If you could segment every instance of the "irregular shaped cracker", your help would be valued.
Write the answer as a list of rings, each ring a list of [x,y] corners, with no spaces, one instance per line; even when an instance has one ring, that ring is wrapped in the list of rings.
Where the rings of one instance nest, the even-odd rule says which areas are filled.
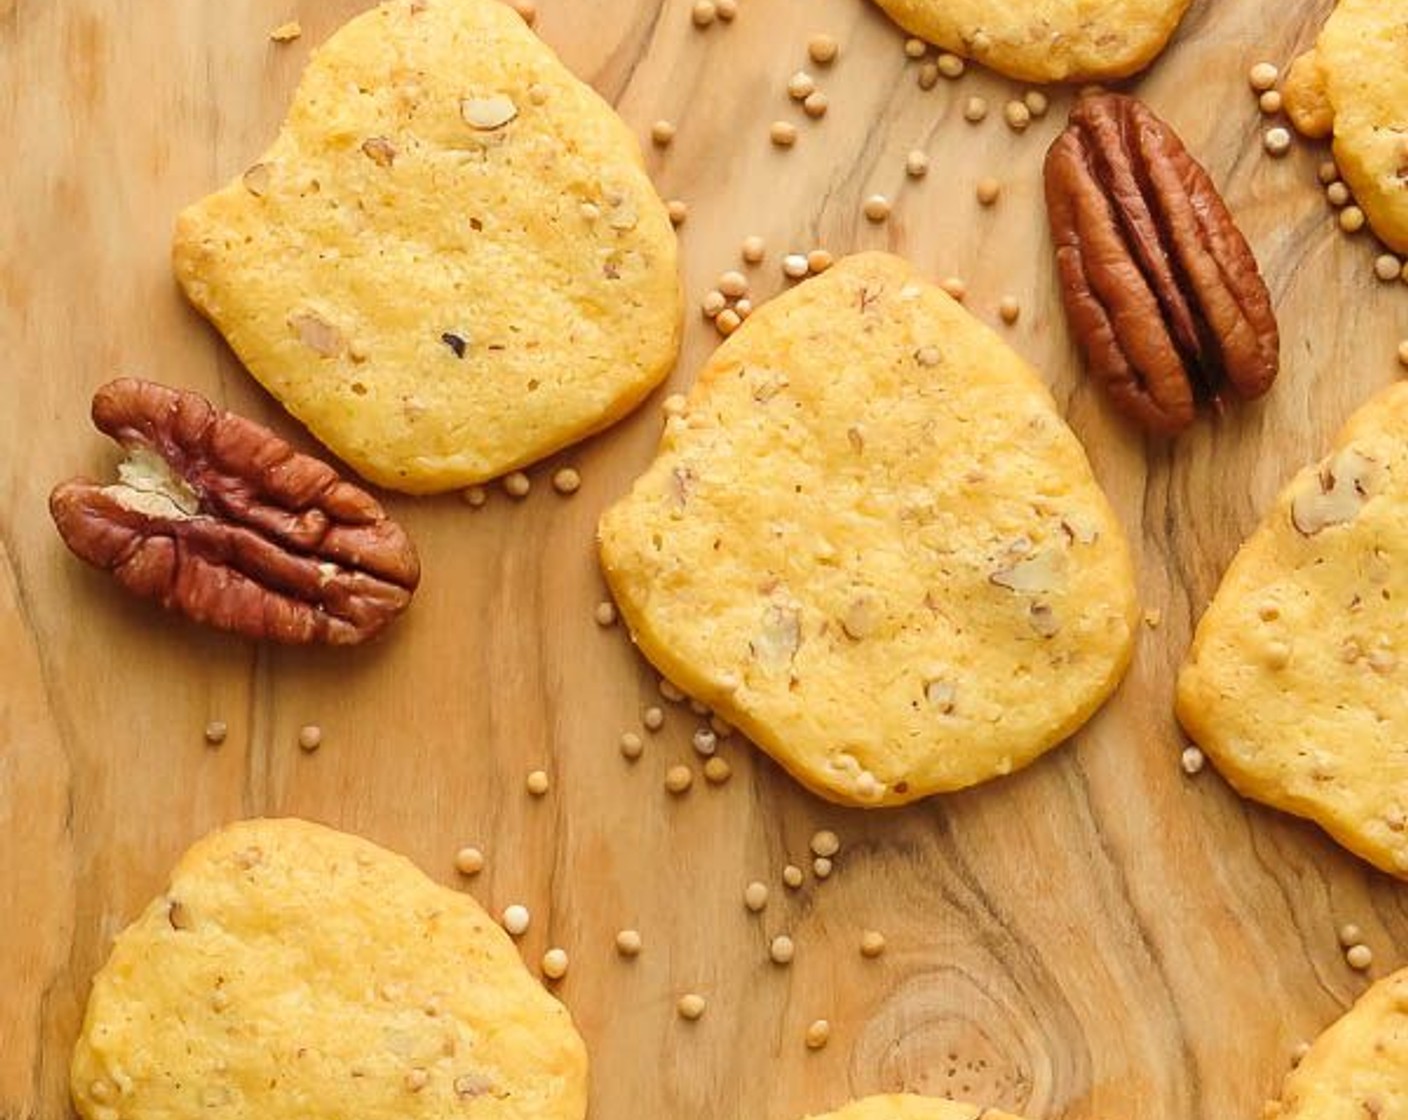
[[[359,838],[299,820],[250,820],[216,831],[190,848],[172,873],[169,887],[119,938],[94,983],[70,1072],[74,1101],[85,1120],[151,1120],[216,1115],[232,1120],[389,1120],[394,1117],[580,1120],[586,1109],[587,1059],[567,1011],[528,974],[510,940],[469,896],[433,884],[409,861]]]
[[[1299,472],[1237,554],[1201,621],[1178,682],[1176,708],[1179,721],[1241,794],[1314,821],[1352,851],[1392,874],[1408,877],[1408,673],[1408,644],[1402,624],[1408,581],[1408,384],[1396,384],[1353,414],[1324,460]]]
[[[1264,1120],[1405,1120],[1408,1116],[1408,970],[1403,970],[1375,984],[1356,1003],[1352,1009],[1324,1032],[1285,1080],[1281,1100],[1267,1106]]]
[[[852,1102],[834,1112],[809,1118],[809,1120],[1019,1120],[1019,1118],[1002,1111],[956,1102],[946,1099],[905,1094],[893,1094],[867,1097]]]
[[[870,806],[898,804],[1017,770],[1074,732],[1114,690],[1129,661],[1138,611],[1126,541],[1077,441],[1034,372],[990,331],[896,256],[855,255],[760,308],[706,363],[682,415],[668,420],[657,460],[600,522],[600,552],[606,576],[636,641],[665,676],[718,711],[816,792],[838,801]]]
[[[1295,125],[1309,136],[1321,136],[1333,129],[1333,152],[1342,176],[1378,237],[1392,250],[1408,254],[1408,0],[1340,0],[1318,37],[1315,49],[1294,61],[1284,88],[1286,110]]]
[[[974,59],[1007,76],[1039,82],[1104,80],[1127,76],[1144,69],[1162,51],[1179,24],[1191,0],[1026,0],[1018,4],[1008,0],[875,0],[905,30],[946,49]]]
[[[667,374],[678,352],[682,305],[673,228],[645,173],[636,139],[607,103],[567,70],[512,9],[496,0],[393,0],[348,22],[319,49],[308,66],[279,137],[257,163],[228,186],[185,210],[178,221],[173,254],[176,273],[193,304],[214,322],[252,373],[327,445],[364,476],[386,487],[416,493],[462,487],[534,461],[621,418]]]

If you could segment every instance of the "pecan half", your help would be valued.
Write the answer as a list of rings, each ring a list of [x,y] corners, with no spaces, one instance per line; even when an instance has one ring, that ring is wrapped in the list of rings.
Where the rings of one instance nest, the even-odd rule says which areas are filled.
[[[1192,423],[1199,403],[1221,404],[1227,391],[1246,400],[1267,392],[1278,370],[1279,337],[1270,297],[1252,253],[1205,169],[1193,159],[1172,129],[1136,98],[1098,91],[1078,98],[1067,127],[1045,157],[1045,190],[1064,303],[1069,322],[1093,375],[1103,384],[1117,408],[1157,433],[1175,434]]]
[[[82,559],[113,574],[126,589],[198,621],[252,638],[294,643],[356,644],[379,633],[408,603],[419,579],[419,562],[411,541],[374,498],[319,460],[297,452],[265,426],[218,409],[200,395],[134,379],[120,379],[99,388],[92,402],[93,423],[128,452],[115,485],[77,479],[58,485],[50,497],[50,512],[67,546]]]

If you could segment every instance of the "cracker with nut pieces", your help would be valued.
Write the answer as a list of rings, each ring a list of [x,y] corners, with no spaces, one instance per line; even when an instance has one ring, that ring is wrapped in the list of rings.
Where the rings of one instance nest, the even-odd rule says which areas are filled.
[[[1315,821],[1349,849],[1391,874],[1408,877],[1408,696],[1402,684],[1408,664],[1401,618],[1408,594],[1408,384],[1387,389],[1355,412],[1322,462],[1298,472],[1234,560],[1201,621],[1177,686],[1177,714],[1183,726],[1240,794]]]
[[[193,846],[175,868],[168,887],[119,938],[94,984],[70,1071],[73,1097],[85,1120],[146,1120],[216,1114],[236,1120],[342,1120],[347,1117],[482,1117],[494,1120],[580,1120],[586,1109],[587,1058],[568,1012],[528,974],[510,940],[469,896],[435,885],[406,859],[354,836],[293,819],[244,821],[215,832]]]
[[[971,58],[1009,77],[1039,82],[1106,80],[1131,75],[1145,68],[1162,51],[1179,24],[1191,0],[1027,0],[1021,4],[1005,0],[875,0],[905,30],[946,49]]]
[[[1408,1117],[1408,969],[1380,981],[1363,994],[1352,1009],[1321,1035],[1295,1069],[1286,1077],[1280,1101],[1268,1105],[1264,1120],[1404,1120]]]
[[[1116,686],[1129,661],[1137,612],[1129,550],[1083,451],[1033,370],[987,328],[900,258],[869,252],[851,257],[758,309],[704,366],[682,414],[669,418],[657,459],[599,526],[601,558],[609,584],[640,648],[665,676],[739,727],[811,789],[841,803],[890,806],[980,782],[1022,767],[1081,727]]]
[[[920,1096],[911,1094],[888,1094],[857,1099],[836,1111],[823,1115],[811,1117],[810,1120],[1020,1120],[1009,1113],[941,1098]]]
[[[288,117],[272,148],[231,184],[187,209],[177,223],[174,269],[191,302],[219,328],[248,369],[313,433],[366,478],[393,489],[422,494],[466,486],[523,466],[609,425],[633,408],[669,372],[678,350],[682,307],[674,232],[645,171],[636,139],[607,103],[568,71],[510,7],[495,0],[393,0],[348,22],[318,50],[302,79]]]
[[[1378,237],[1395,252],[1408,253],[1408,65],[1408,0],[1340,0],[1321,31],[1313,50],[1297,58],[1287,74],[1284,89],[1286,111],[1298,129],[1313,137],[1333,134],[1333,152],[1341,174]]]

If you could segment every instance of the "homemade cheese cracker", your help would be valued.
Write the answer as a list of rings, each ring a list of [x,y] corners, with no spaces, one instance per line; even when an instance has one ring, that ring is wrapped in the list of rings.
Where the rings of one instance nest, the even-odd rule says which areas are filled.
[[[1408,63],[1408,0],[1340,0],[1321,31],[1314,49],[1296,60],[1288,74],[1284,89],[1286,111],[1300,130],[1313,137],[1333,133],[1333,153],[1341,174],[1378,237],[1393,250],[1408,254]]]
[[[1127,76],[1144,68],[1161,52],[1179,24],[1191,0],[1026,0],[1020,4],[1007,0],[875,0],[906,31],[1012,77],[1040,82],[1094,80]]]
[[[857,1100],[834,1112],[810,1118],[810,1120],[1020,1120],[1009,1113],[944,1099],[906,1094],[872,1096]]]
[[[1285,1080],[1281,1100],[1266,1107],[1266,1120],[1408,1120],[1408,970],[1401,971],[1375,984],[1357,1002],[1351,1010],[1324,1032]]]
[[[1138,607],[1126,541],[1082,451],[1035,372],[989,330],[901,259],[872,252],[852,257],[759,308],[706,363],[682,413],[668,419],[658,457],[629,494],[605,514],[598,529],[604,572],[637,643],[666,677],[719,712],[819,794],[848,804],[892,805],[1010,773],[1075,732],[1114,689],[1130,658]]]
[[[358,838],[298,820],[253,820],[232,825],[201,840],[179,861],[167,890],[117,939],[108,963],[96,977],[70,1072],[74,1101],[86,1120],[149,1120],[216,1115],[234,1120],[346,1120],[351,1117],[482,1117],[497,1120],[580,1120],[586,1109],[587,1058],[566,1010],[529,975],[510,940],[469,896],[435,885],[407,860]]]
[[[1408,697],[1403,685],[1408,659],[1402,614],[1408,588],[1408,384],[1396,384],[1353,415],[1324,461],[1301,471],[1281,493],[1263,523],[1240,549],[1201,621],[1177,687],[1176,713],[1183,726],[1240,794],[1316,821],[1346,847],[1393,875],[1408,876]]]
[[[252,373],[327,445],[362,475],[389,488],[420,493],[466,486],[531,462],[614,422],[643,399],[672,367],[679,344],[682,305],[673,228],[643,169],[637,141],[607,103],[566,69],[511,8],[497,0],[392,0],[346,24],[313,56],[278,139],[256,164],[224,189],[185,210],[177,222],[174,269],[192,303],[214,322]]]

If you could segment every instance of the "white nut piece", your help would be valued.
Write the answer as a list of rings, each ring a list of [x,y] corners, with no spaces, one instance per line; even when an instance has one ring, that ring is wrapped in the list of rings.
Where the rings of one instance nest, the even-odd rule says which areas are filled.
[[[1374,463],[1351,447],[1342,450],[1322,465],[1311,484],[1300,488],[1293,498],[1291,514],[1294,527],[1305,536],[1312,536],[1331,526],[1346,523],[1355,518],[1372,491]]]
[[[461,114],[466,123],[477,130],[492,131],[501,128],[517,116],[519,110],[511,98],[503,94],[497,94],[487,97],[464,98],[461,102]]]

